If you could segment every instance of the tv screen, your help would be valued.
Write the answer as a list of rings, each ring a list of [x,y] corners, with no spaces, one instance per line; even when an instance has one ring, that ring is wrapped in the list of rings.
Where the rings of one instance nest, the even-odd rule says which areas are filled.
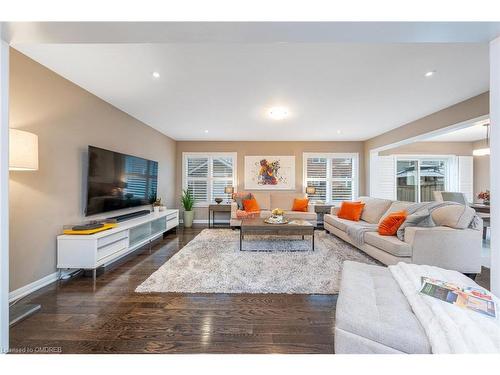
[[[88,146],[88,167],[86,215],[93,215],[105,212],[145,205],[153,203],[157,197],[157,184],[158,162],[95,147]]]

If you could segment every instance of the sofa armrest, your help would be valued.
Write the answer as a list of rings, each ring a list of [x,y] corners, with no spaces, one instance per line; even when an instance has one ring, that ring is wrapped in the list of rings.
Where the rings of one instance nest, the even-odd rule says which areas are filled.
[[[340,207],[334,206],[332,206],[330,212],[331,215],[337,215],[338,211],[339,211]]]
[[[232,202],[231,203],[231,219],[235,219],[237,218],[237,214],[238,206],[236,202],[234,201]]]
[[[481,271],[482,231],[470,229],[454,229],[440,226],[431,228],[413,227],[409,227],[405,229],[405,242],[412,246],[412,262],[418,264],[425,264],[458,271],[464,273],[478,273]]]

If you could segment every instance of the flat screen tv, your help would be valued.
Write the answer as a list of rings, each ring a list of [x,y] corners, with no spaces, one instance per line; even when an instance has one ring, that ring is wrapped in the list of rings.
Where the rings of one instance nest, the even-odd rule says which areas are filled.
[[[86,207],[85,212],[86,216],[117,210],[150,204],[157,199],[157,186],[158,162],[95,147],[88,146],[88,170]]]

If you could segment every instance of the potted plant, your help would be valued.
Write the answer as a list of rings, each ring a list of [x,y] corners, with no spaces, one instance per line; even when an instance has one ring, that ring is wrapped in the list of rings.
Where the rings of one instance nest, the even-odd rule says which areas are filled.
[[[181,203],[184,209],[184,227],[189,228],[192,226],[194,215],[193,206],[195,201],[194,197],[188,189],[186,189],[182,191]]]
[[[162,206],[161,202],[161,198],[156,199],[153,203],[153,209],[155,213],[161,212],[160,211],[160,210]]]

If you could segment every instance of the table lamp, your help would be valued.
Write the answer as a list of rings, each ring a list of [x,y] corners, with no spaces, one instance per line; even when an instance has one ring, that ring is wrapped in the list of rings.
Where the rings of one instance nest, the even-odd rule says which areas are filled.
[[[227,203],[230,204],[231,202],[232,195],[234,192],[234,187],[232,186],[226,186],[224,190],[225,194],[230,194],[231,196],[231,198],[228,197]]]

